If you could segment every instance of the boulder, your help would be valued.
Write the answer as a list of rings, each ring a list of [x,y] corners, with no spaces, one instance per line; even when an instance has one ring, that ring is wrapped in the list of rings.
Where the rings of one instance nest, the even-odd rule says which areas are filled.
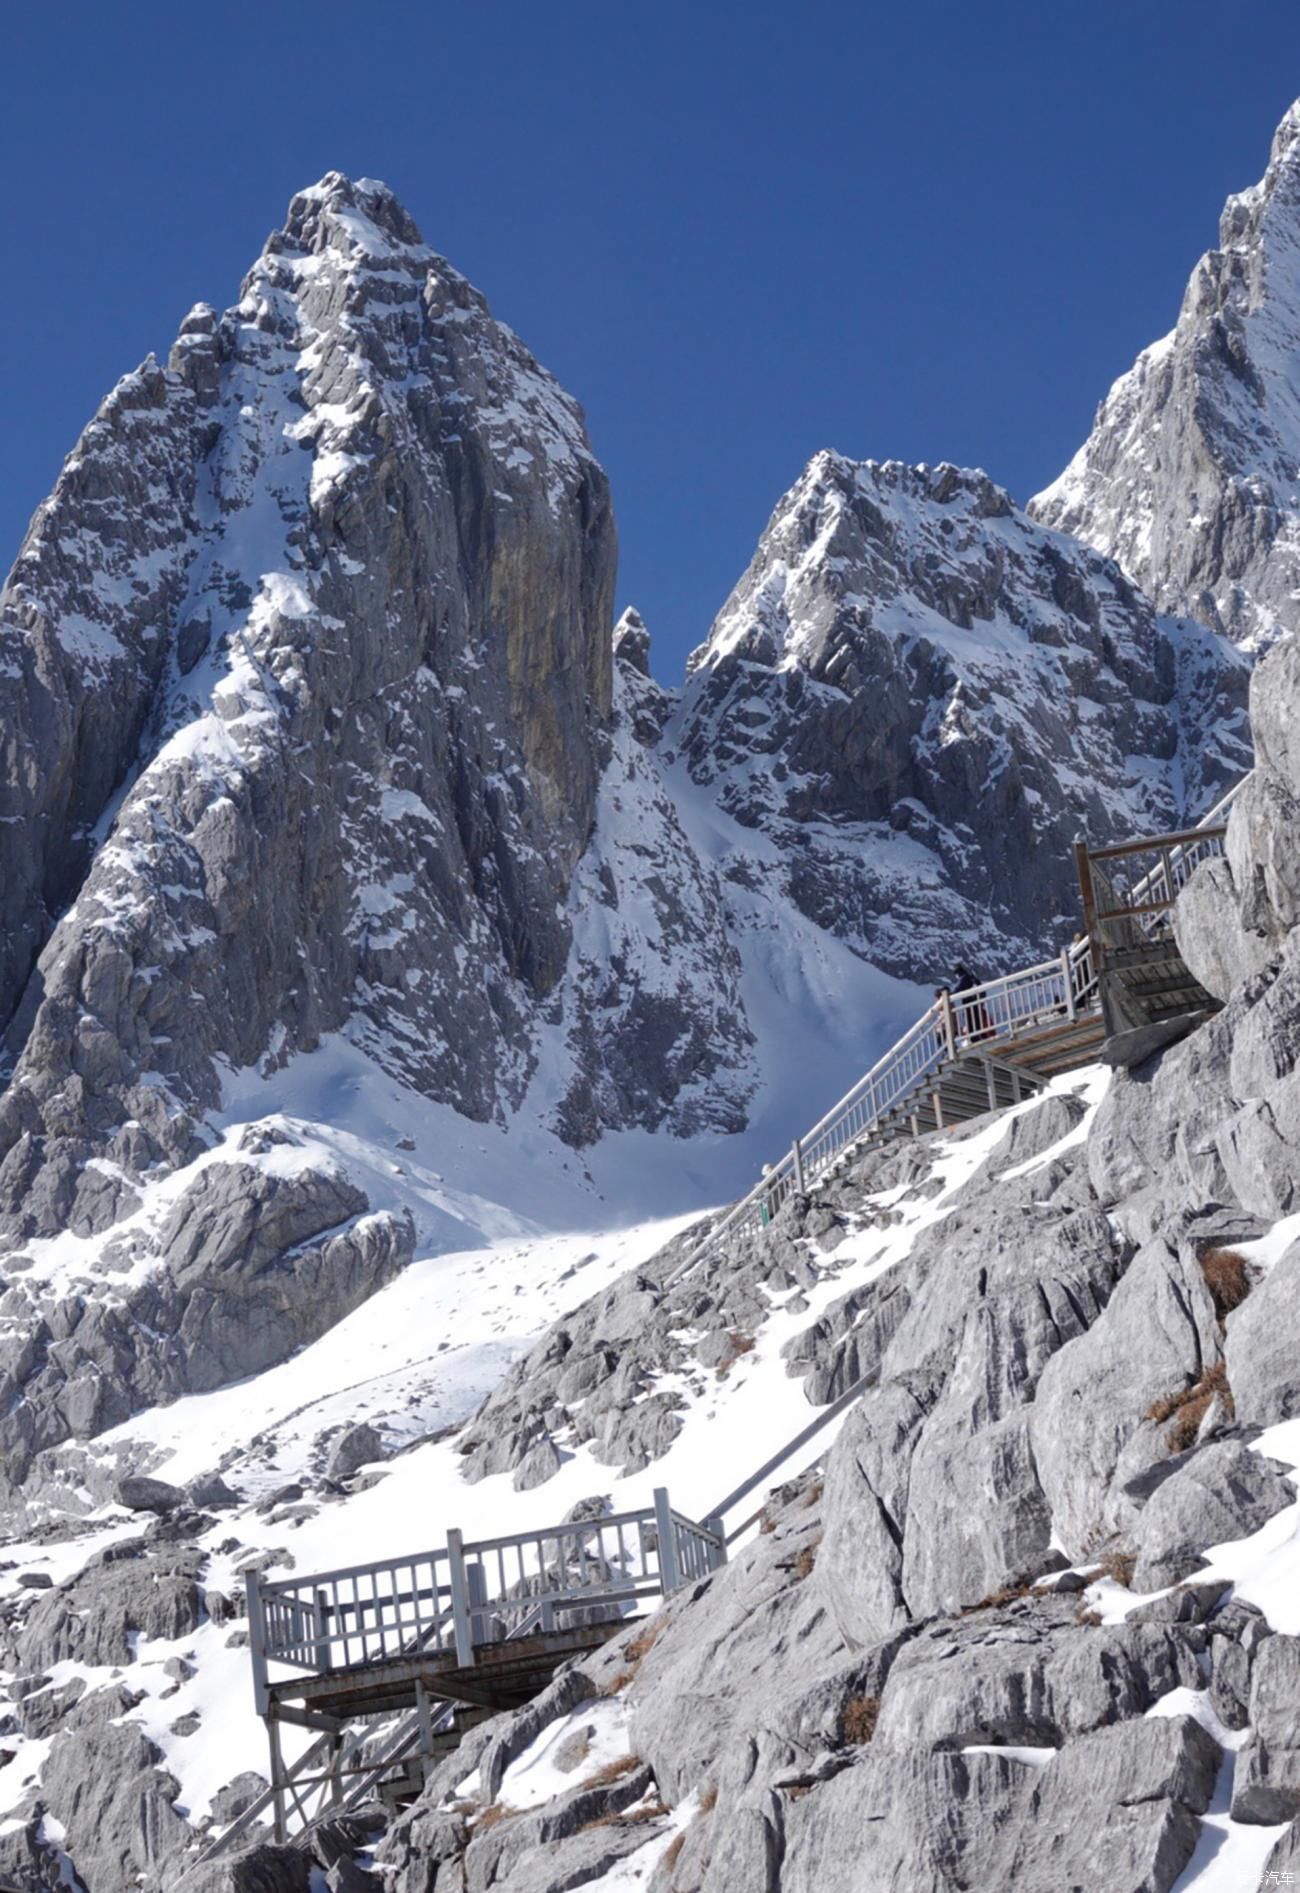
[[[1264,1825],[1296,1820],[1300,1815],[1300,1722],[1296,1706],[1300,1699],[1300,1638],[1274,1633],[1259,1646],[1252,1663],[1249,1708],[1250,1732],[1236,1759],[1231,1808],[1233,1820]]]
[[[129,1510],[151,1512],[163,1517],[185,1503],[186,1495],[180,1488],[160,1479],[139,1475],[129,1475],[119,1480],[116,1494],[118,1502]]]

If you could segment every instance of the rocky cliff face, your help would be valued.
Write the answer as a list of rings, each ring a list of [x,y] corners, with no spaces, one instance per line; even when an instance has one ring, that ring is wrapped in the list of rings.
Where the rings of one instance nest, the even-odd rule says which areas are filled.
[[[1300,111],[1290,108],[1275,136],[1267,170],[1259,184],[1228,199],[1221,221],[1219,247],[1205,254],[1191,277],[1174,331],[1145,351],[1100,404],[1091,435],[1059,479],[1030,503],[1031,514],[1114,557],[1162,611],[1188,613],[1253,649],[1298,626],[1296,601],[1300,571],[1300,398],[1293,367],[1300,342]]]
[[[1193,881],[1178,917],[1188,959],[1229,1003],[1218,1021],[1134,1077],[1057,1094],[965,1136],[864,1163],[675,1283],[681,1244],[608,1262],[597,1238],[445,1256],[543,1223],[556,1170],[580,1172],[610,1132],[718,1188],[719,1135],[759,1123],[776,1090],[811,1118],[899,1016],[959,951],[989,968],[1050,952],[1075,928],[1069,840],[1181,823],[1247,767],[1246,662],[1213,629],[1156,613],[1114,563],[1022,514],[983,474],[817,458],[782,503],[680,692],[656,684],[635,613],[609,637],[614,548],[607,492],[575,407],[378,185],[331,176],[296,199],[230,311],[193,311],[168,362],[127,377],[95,419],[29,534],[0,609],[0,1005],[8,1046],[0,1116],[0,1473],[14,1557],[0,1573],[0,1652],[17,1766],[0,1772],[0,1872],[27,1893],[75,1871],[88,1891],[174,1883],[196,1823],[229,1820],[261,1759],[260,1730],[216,1718],[248,1686],[237,1598],[243,1571],[332,1566],[438,1510],[508,1530],[517,1504],[602,1506],[730,1448],[739,1477],[779,1416],[873,1377],[823,1470],[772,1501],[765,1530],[725,1573],[665,1610],[650,1649],[612,1646],[520,1716],[483,1725],[382,1845],[394,1893],[552,1893],[629,1874],[654,1893],[854,1886],[867,1814],[879,1884],[1167,1889],[1196,1843],[1229,1730],[1243,1735],[1238,1824],[1292,1821],[1300,1802],[1284,1703],[1300,1622],[1199,1578],[1164,1596],[1212,1543],[1291,1528],[1291,1253],[1249,1247],[1291,1210],[1299,778],[1288,733],[1300,687],[1287,646],[1259,673],[1253,708],[1262,765],[1234,815],[1228,857]],[[515,1759],[540,1739],[580,1758],[609,1722],[638,1760],[502,1820]],[[264,1850],[209,1886],[305,1889],[306,1857]],[[1243,1245],[1244,1303],[1223,1303],[1204,1254]],[[199,1461],[179,1487],[147,1478],[180,1449]],[[479,1178],[524,1173],[509,1216]]]
[[[670,741],[722,811],[776,845],[780,890],[795,907],[878,965],[929,984],[950,964],[954,938],[978,965],[1010,968],[1055,951],[1078,926],[1070,844],[1082,832],[1097,840],[1182,826],[1250,766],[1244,723],[1245,666],[1218,636],[1187,620],[1160,618],[1113,564],[1031,521],[982,473],[859,462],[819,454],[775,510],[752,561],[692,664]]]
[[[1293,1870],[1300,1855],[1300,1761],[1292,1712],[1300,1639],[1291,1575],[1300,1536],[1295,1217],[1300,1091],[1293,1052],[1300,1007],[1300,869],[1280,822],[1260,881],[1245,863],[1300,787],[1290,728],[1300,701],[1300,673],[1288,642],[1256,674],[1260,789],[1238,806],[1227,867],[1201,869],[1178,912],[1186,950],[1228,970],[1218,1017],[1138,1070],[1028,1104],[953,1138],[872,1157],[778,1215],[771,1229],[674,1283],[672,1252],[568,1317],[505,1382],[468,1436],[473,1470],[536,1476],[541,1428],[557,1427],[552,1475],[572,1451],[633,1468],[658,1459],[674,1479],[717,1432],[717,1376],[762,1374],[775,1344],[818,1399],[859,1375],[870,1380],[824,1462],[770,1500],[763,1531],[724,1571],[684,1591],[642,1635],[576,1665],[530,1710],[483,1726],[383,1841],[378,1858],[400,1893],[482,1884],[523,1893],[640,1882],[654,1893],[841,1893],[860,1887],[1073,1886],[1091,1893],[1167,1893],[1211,1858],[1247,1878]],[[599,1776],[530,1796],[523,1772],[544,1751],[555,1771],[614,1718],[631,1807]]]
[[[420,1089],[480,1119],[519,1099],[531,1073],[530,1012],[562,979],[570,941],[563,903],[591,826],[611,686],[609,628],[615,545],[606,484],[587,447],[578,411],[462,279],[430,252],[386,189],[332,177],[297,199],[226,315],[199,308],[186,321],[166,371],[149,362],[106,402],[32,528],[4,597],[6,780],[14,804],[3,827],[8,925],[3,991],[17,1067],[0,1109],[0,1206],[21,1235],[101,1228],[129,1202],[133,1176],[193,1156],[225,1069],[279,1062],[342,1027]]]

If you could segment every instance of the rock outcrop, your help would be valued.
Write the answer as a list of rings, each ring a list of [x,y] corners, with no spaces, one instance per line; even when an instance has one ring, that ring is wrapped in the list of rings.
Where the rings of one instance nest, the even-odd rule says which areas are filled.
[[[569,1671],[546,1714],[558,1727],[612,1690],[628,1699],[628,1750],[651,1769],[639,1861],[650,1893],[926,1885],[1072,1886],[1103,1893],[1170,1893],[1194,1854],[1214,1794],[1231,1799],[1229,1839],[1300,1820],[1293,1700],[1298,1647],[1284,1579],[1296,1528],[1296,1450],[1285,1425],[1294,1415],[1294,1245],[1257,1264],[1252,1244],[1295,1209],[1289,1181],[1300,1155],[1295,1054],[1300,933],[1279,918],[1300,889],[1280,856],[1270,897],[1273,954],[1226,991],[1219,1015],[1133,1072],[1116,1073],[1086,1121],[1064,1096],[1017,1107],[1003,1133],[972,1125],[937,1148],[878,1153],[778,1214],[768,1231],[677,1276],[675,1249],[564,1321],[506,1381],[466,1438],[477,1471],[508,1470],[545,1426],[571,1451],[584,1439],[632,1464],[668,1449],[682,1419],[662,1399],[693,1400],[692,1373],[728,1359],[722,1336],[816,1293],[819,1317],[786,1347],[788,1365],[824,1398],[848,1363],[868,1382],[824,1464],[769,1500],[763,1532],[725,1568],[665,1606],[648,1635]],[[1236,892],[1247,843],[1239,832],[1212,901],[1190,893],[1178,927],[1235,964],[1232,937],[1258,917]],[[398,1893],[428,1886],[425,1839],[452,1799],[451,1773],[437,1779],[380,1850]],[[1289,795],[1300,789],[1268,731],[1300,700],[1289,645],[1262,661],[1254,700],[1263,769]],[[432,1885],[476,1884],[494,1824],[469,1807]],[[557,1893],[572,1863],[559,1829],[554,1847],[506,1886]],[[479,1808],[509,1810],[511,1776],[479,1771]],[[827,1301],[839,1252],[859,1282]],[[1272,1851],[1280,1870],[1294,1855],[1296,1826]],[[962,1162],[961,1146],[980,1136],[980,1162]]]
[[[1004,969],[1046,956],[1079,924],[1070,844],[1082,832],[1096,841],[1175,828],[1196,817],[1250,766],[1243,712],[1248,670],[1220,637],[1187,620],[1160,618],[1115,565],[1036,525],[983,473],[855,461],[819,454],[775,510],[753,559],[692,663],[669,741],[719,808],[768,846],[752,848],[751,877],[772,875],[791,905],[877,965],[932,985],[957,938],[976,964]]]
[[[1101,403],[1089,438],[1059,478],[1030,503],[1031,514],[1115,558],[1162,611],[1190,614],[1253,649],[1300,625],[1300,488],[1300,405],[1291,368],[1300,339],[1300,104],[1281,120],[1261,183],[1229,198],[1221,218],[1218,248],[1203,256],[1192,275],[1173,331],[1144,351]]]
[[[110,396],[34,521],[0,605],[6,924],[0,1000],[17,1066],[0,1104],[0,1219],[104,1228],[117,1210],[90,1158],[128,1179],[194,1157],[226,1069],[278,1064],[341,1029],[421,1090],[481,1119],[520,1099],[536,1059],[528,1024],[563,976],[571,940],[565,898],[591,829],[611,687],[610,621],[615,548],[607,485],[588,448],[579,411],[457,273],[433,254],[385,186],[331,176],[296,198],[229,311],[187,317],[165,370],[151,361]]]

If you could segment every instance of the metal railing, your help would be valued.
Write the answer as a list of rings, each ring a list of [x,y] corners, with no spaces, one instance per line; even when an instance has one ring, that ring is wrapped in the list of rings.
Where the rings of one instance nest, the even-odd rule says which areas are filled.
[[[473,1667],[476,1647],[557,1630],[562,1621],[617,1621],[639,1600],[669,1595],[725,1564],[728,1550],[720,1518],[700,1523],[672,1509],[666,1489],[657,1488],[652,1507],[468,1543],[454,1530],[437,1550],[267,1584],[252,1573],[246,1580],[254,1692],[259,1715],[275,1714],[270,1665],[320,1676],[447,1653],[459,1667]],[[361,1727],[322,1735],[289,1768],[280,1764],[278,1737],[272,1737],[273,1783],[226,1830],[203,1848],[179,1885],[253,1833],[271,1810],[277,1837],[301,1844],[316,1823],[361,1805],[404,1761],[429,1752],[434,1737],[452,1727],[458,1704],[434,1707],[417,1689],[417,1707],[396,1719],[376,1755],[364,1752],[374,1738]]]
[[[763,1228],[792,1194],[801,1194],[861,1144],[923,1099],[944,1067],[966,1053],[988,1056],[994,1047],[1034,1026],[1099,1008],[1098,971],[1094,961],[1093,935],[1106,943],[1106,923],[1140,924],[1145,938],[1168,925],[1168,911],[1198,864],[1223,849],[1227,813],[1249,777],[1245,777],[1214,806],[1194,829],[1090,851],[1082,842],[1081,882],[1093,862],[1147,851],[1158,856],[1150,871],[1120,899],[1103,870],[1090,869],[1108,903],[1085,915],[1088,933],[1057,957],[962,992],[941,996],[824,1117],[786,1151],[668,1275],[665,1285],[681,1278],[731,1238]]]
[[[247,1581],[251,1648],[259,1713],[264,1713],[270,1692],[268,1665],[277,1664],[315,1675],[375,1665],[400,1658],[450,1652],[463,1667],[473,1664],[475,1647],[511,1636],[523,1618],[536,1613],[542,1630],[556,1629],[560,1617],[667,1594],[713,1569],[726,1556],[720,1533],[712,1523],[699,1524],[672,1510],[665,1490],[658,1489],[652,1507],[468,1543],[453,1529],[444,1548],[269,1584],[251,1573]]]
[[[858,1146],[900,1116],[930,1090],[943,1068],[966,1055],[989,1057],[995,1046],[1037,1025],[1072,1018],[1093,1008],[1097,989],[1090,940],[1082,939],[1053,959],[956,993],[942,995],[841,1100],[789,1149],[678,1264],[666,1281],[677,1281],[730,1238],[764,1228],[792,1193],[802,1194]]]

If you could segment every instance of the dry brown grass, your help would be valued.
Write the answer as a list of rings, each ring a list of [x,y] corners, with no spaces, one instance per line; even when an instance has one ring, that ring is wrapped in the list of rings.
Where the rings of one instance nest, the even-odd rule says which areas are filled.
[[[492,1803],[483,1809],[475,1824],[476,1832],[487,1830],[503,1821],[514,1817],[521,1811],[499,1801]]]
[[[711,1812],[716,1805],[718,1798],[718,1790],[715,1784],[710,1784],[701,1794],[698,1813],[702,1816]]]
[[[1102,1573],[1124,1588],[1130,1587],[1137,1561],[1135,1554],[1119,1549],[1111,1549],[1101,1556],[1100,1563]]]
[[[820,1502],[824,1491],[824,1484],[823,1480],[818,1480],[810,1488],[803,1501],[801,1509],[806,1511],[811,1509]]]
[[[819,1532],[816,1538],[801,1547],[794,1559],[791,1567],[797,1580],[801,1582],[810,1577],[815,1567],[817,1553],[822,1536]]]
[[[630,1754],[615,1759],[603,1765],[581,1781],[579,1786],[584,1789],[606,1787],[612,1785],[632,1772],[641,1765],[640,1757]]]
[[[623,1645],[621,1653],[629,1666],[617,1672],[604,1686],[603,1693],[607,1698],[618,1695],[634,1681],[646,1656],[653,1647],[664,1627],[664,1620],[658,1619],[648,1623]]]
[[[1030,1576],[1008,1583],[976,1603],[961,1608],[957,1613],[958,1617],[964,1618],[986,1610],[1004,1607],[1034,1593],[1037,1588],[1037,1581]]]
[[[580,1826],[576,1831],[582,1833],[609,1827],[626,1827],[640,1825],[666,1816],[671,1811],[660,1799],[632,1807],[622,1812],[611,1812],[596,1817]]]
[[[775,1532],[777,1525],[777,1518],[765,1507],[760,1516],[759,1531],[761,1535],[769,1535]]]
[[[1099,1612],[1095,1609],[1081,1604],[1076,1611],[1074,1620],[1076,1624],[1090,1626],[1100,1626],[1103,1620]]]
[[[1158,1400],[1148,1409],[1145,1417],[1161,1425],[1173,1421],[1164,1439],[1170,1452],[1180,1452],[1193,1444],[1205,1415],[1216,1398],[1221,1401],[1227,1418],[1232,1420],[1235,1410],[1232,1394],[1227,1379],[1225,1362],[1219,1361],[1206,1371],[1196,1383]]]
[[[1198,1262],[1214,1303],[1221,1327],[1229,1314],[1245,1300],[1254,1284],[1250,1266],[1244,1257],[1232,1249],[1211,1248],[1201,1255]]]
[[[674,1837],[665,1851],[663,1858],[663,1867],[670,1872],[675,1867],[680,1857],[685,1843],[686,1835],[684,1831]]]
[[[639,1665],[654,1646],[664,1627],[663,1620],[656,1620],[647,1624],[632,1637],[623,1647],[623,1654],[631,1663]]]
[[[754,1350],[756,1343],[755,1338],[739,1330],[730,1330],[727,1334],[728,1352],[718,1366],[716,1372],[717,1379],[725,1379],[734,1363],[746,1354]]]
[[[859,1694],[849,1697],[841,1710],[839,1722],[840,1740],[847,1745],[862,1746],[872,1741],[876,1729],[880,1708],[880,1697]]]

